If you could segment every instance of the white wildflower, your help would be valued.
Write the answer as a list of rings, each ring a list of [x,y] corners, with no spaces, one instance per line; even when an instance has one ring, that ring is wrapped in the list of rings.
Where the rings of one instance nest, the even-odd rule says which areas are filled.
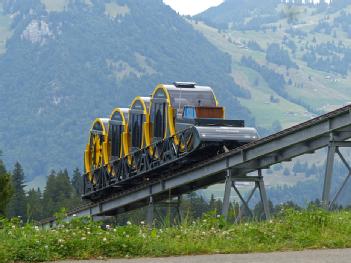
[[[48,249],[48,245],[45,245],[44,248],[47,249]]]
[[[103,241],[106,242],[107,240],[106,236],[105,238],[104,236]]]
[[[143,221],[141,221],[140,224],[143,225],[146,223]]]
[[[132,223],[129,221],[127,221],[127,225],[131,225]]]
[[[129,238],[129,235],[127,233],[126,238]]]
[[[75,217],[78,215],[74,214],[71,216]]]
[[[86,240],[86,237],[82,237],[81,240]]]

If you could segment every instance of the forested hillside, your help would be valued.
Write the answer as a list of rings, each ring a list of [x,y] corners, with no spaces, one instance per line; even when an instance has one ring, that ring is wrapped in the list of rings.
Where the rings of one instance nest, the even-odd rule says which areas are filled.
[[[3,159],[11,167],[15,161],[20,161],[26,172],[27,181],[36,176],[46,176],[51,169],[55,169],[81,167],[84,148],[87,141],[89,128],[94,118],[108,116],[114,107],[119,106],[127,107],[135,95],[148,95],[159,82],[192,81],[213,86],[219,99],[227,108],[226,112],[232,117],[247,119],[252,125],[253,117],[239,103],[238,98],[250,98],[250,92],[236,84],[231,76],[232,68],[230,56],[219,50],[187,22],[159,0],[139,1],[123,0],[0,0],[0,147],[4,153]]]
[[[313,4],[308,1],[288,1],[284,4],[279,0],[258,1],[254,0],[226,0],[224,3],[192,18],[188,18],[195,28],[201,32],[215,45],[221,50],[231,55],[232,61],[233,77],[242,87],[250,91],[251,99],[243,98],[239,99],[255,116],[258,126],[270,128],[273,121],[279,120],[281,126],[286,127],[339,107],[350,102],[351,91],[349,87],[351,79],[350,73],[351,59],[351,33],[350,29],[351,7],[351,0],[335,0],[329,5],[322,1],[318,4]]]
[[[227,0],[222,4],[194,17],[187,17],[188,21],[212,43],[221,50],[228,53],[232,60],[232,76],[239,85],[250,92],[251,98],[239,98],[240,102],[251,111],[255,118],[257,125],[274,131],[293,125],[351,102],[351,73],[351,0],[333,0],[330,5],[323,2],[315,5],[309,1],[291,1],[269,0],[264,1],[250,0]],[[309,201],[321,197],[325,167],[326,153],[321,151],[313,155],[301,157],[289,163],[279,164],[266,171],[265,181],[271,186],[282,185],[268,189],[269,196],[274,203],[292,200],[300,205],[306,205]],[[334,171],[336,175],[334,187],[339,186],[345,178],[346,171],[340,162],[336,162]],[[338,201],[349,206],[350,200],[347,194],[351,188],[349,181],[344,192]],[[222,196],[223,187],[213,187],[212,194],[218,192],[218,196]]]

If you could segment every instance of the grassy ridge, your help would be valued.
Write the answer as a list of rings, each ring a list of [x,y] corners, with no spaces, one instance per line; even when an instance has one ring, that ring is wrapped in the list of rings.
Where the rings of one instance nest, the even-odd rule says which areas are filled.
[[[283,211],[280,215],[269,221],[244,223],[235,225],[226,223],[223,219],[212,214],[205,215],[203,219],[193,222],[185,222],[179,227],[167,227],[150,229],[143,225],[130,225],[114,228],[108,226],[101,228],[99,223],[95,223],[85,219],[77,219],[70,223],[61,224],[59,228],[50,230],[42,230],[32,225],[19,226],[15,220],[10,221],[2,220],[0,232],[0,262],[12,262],[17,261],[34,262],[63,259],[113,258],[124,257],[159,256],[200,254],[217,253],[238,253],[295,250],[321,248],[340,248],[351,247],[351,213],[346,211],[329,213],[322,210],[314,209],[302,212],[291,210]]]

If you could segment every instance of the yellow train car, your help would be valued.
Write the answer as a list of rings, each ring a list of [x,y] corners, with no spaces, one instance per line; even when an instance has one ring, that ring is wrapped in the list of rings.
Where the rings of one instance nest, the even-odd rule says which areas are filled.
[[[139,150],[149,145],[151,141],[150,132],[150,116],[149,114],[151,97],[141,97],[137,96],[133,101],[130,107],[129,114],[128,125],[129,139],[128,141],[129,153]]]
[[[108,164],[109,160],[108,134],[108,127],[109,119],[105,118],[98,118],[94,121],[90,131],[89,141],[86,148],[84,155],[84,164],[86,173],[89,175],[89,180],[94,182],[93,174],[94,170],[100,168],[105,165]]]
[[[150,97],[136,97],[132,102],[129,108],[116,108],[108,119],[99,118],[95,120],[90,131],[89,142],[86,147],[84,159],[86,173],[84,177],[84,199],[96,200],[104,196],[162,175],[163,171],[171,172],[173,168],[208,159],[216,155],[258,139],[258,134],[255,128],[245,126],[244,120],[235,120],[225,119],[225,112],[224,107],[220,106],[211,87],[203,86],[188,82],[176,82],[172,84],[158,84]]]
[[[108,126],[108,138],[109,160],[108,171],[111,172],[112,170],[112,162],[127,155],[129,150],[128,147],[128,128],[129,108],[115,108],[111,114]]]

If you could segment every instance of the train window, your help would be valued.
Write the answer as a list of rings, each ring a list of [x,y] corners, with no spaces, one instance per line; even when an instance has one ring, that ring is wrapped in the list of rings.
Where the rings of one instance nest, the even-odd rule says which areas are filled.
[[[121,143],[122,142],[121,138],[123,130],[123,125],[111,125],[110,128],[110,134],[111,142],[110,140],[111,146],[111,156],[114,157],[120,157]]]
[[[102,131],[102,127],[100,123],[99,122],[95,122],[95,124],[93,126],[93,130],[98,131]]]
[[[179,111],[177,111],[178,117],[181,117],[183,113],[184,106],[188,106],[201,107],[205,106],[210,107],[215,107],[216,103],[214,95],[212,91],[208,90],[203,90],[183,89],[179,89],[175,90],[169,90],[169,92],[171,99],[171,105]]]
[[[156,103],[154,107],[154,113],[155,115],[153,128],[154,130],[154,138],[156,138],[163,139],[165,135],[166,123],[166,103]]]
[[[141,114],[134,114],[133,113],[131,122],[132,126],[132,147],[140,148],[142,144],[142,137],[143,129],[142,131],[143,123],[143,115]]]
[[[187,119],[194,119],[196,118],[196,114],[195,107],[191,106],[184,106],[183,117]]]

